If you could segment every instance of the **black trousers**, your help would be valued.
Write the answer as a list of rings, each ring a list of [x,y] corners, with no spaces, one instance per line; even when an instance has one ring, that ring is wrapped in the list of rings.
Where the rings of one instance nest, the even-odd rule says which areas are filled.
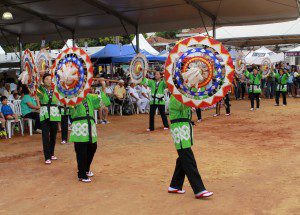
[[[276,91],[276,100],[275,98],[276,104],[280,105],[279,104],[280,93],[281,95],[282,93],[283,100],[283,104],[286,105],[287,105],[286,96],[286,92]]]
[[[87,179],[88,178],[86,174],[86,173],[90,171],[90,166],[93,160],[95,152],[96,152],[97,148],[97,143],[81,142],[75,142],[74,145],[75,150],[76,154],[78,170],[78,178],[85,179]]]
[[[45,160],[51,159],[51,156],[53,156],[55,147],[57,133],[58,127],[58,122],[51,121],[48,119],[41,122],[42,132],[43,149],[44,153]]]
[[[246,84],[245,83],[241,83],[241,87],[242,99],[244,99],[244,97],[246,89]]]
[[[38,112],[31,112],[23,116],[23,118],[27,118],[32,119],[35,121],[34,124],[34,130],[36,131],[37,129],[41,129],[40,117]]]
[[[196,160],[195,160],[193,152],[191,148],[187,148],[185,149],[181,149],[177,150],[177,152],[179,156],[176,161],[176,165],[172,179],[170,186],[170,187],[181,190],[184,182],[185,177],[186,175],[194,192],[196,194],[206,189],[203,183],[197,167]]]
[[[68,139],[68,117],[69,119],[68,115],[62,115],[61,118],[61,133],[62,141],[67,141]]]
[[[230,114],[230,99],[228,93],[224,98],[224,101],[227,115],[228,114]]]
[[[197,119],[200,120],[202,119],[202,113],[201,108],[196,108]]]
[[[154,129],[154,118],[157,107],[158,109],[160,114],[163,122],[164,127],[169,127],[168,121],[165,113],[165,105],[156,105],[152,104],[154,105],[150,105],[150,113],[149,124],[149,128],[152,132]]]
[[[259,108],[260,107],[260,103],[259,96],[260,98],[260,93],[249,93],[249,95],[251,103],[251,108],[254,108],[254,98],[256,101],[256,108]]]

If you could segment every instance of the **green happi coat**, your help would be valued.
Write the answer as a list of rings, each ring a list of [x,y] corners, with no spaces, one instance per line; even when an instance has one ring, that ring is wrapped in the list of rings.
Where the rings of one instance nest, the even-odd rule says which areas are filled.
[[[144,78],[141,83],[142,85],[147,84],[148,88],[149,86],[151,90],[150,105],[156,104],[154,105],[165,105],[164,94],[164,92],[167,87],[166,82],[163,80],[157,82],[154,80],[149,79],[145,78]]]
[[[279,74],[281,73],[276,73],[275,76],[276,82],[277,84],[276,91],[283,92],[287,92],[287,83],[289,75],[289,74],[286,73],[282,75]]]
[[[98,95],[94,94],[88,94],[84,100],[79,104],[74,107],[70,108],[70,113],[72,121],[72,130],[70,134],[70,137],[69,142],[87,142],[96,143],[97,141],[97,131],[95,122],[93,116],[94,118],[94,110],[100,108],[100,98],[98,98]],[[84,105],[84,104],[88,104],[88,109],[89,113],[87,116],[87,111]],[[90,123],[91,129],[91,133],[92,137],[90,137],[89,126],[89,121]],[[78,118],[80,117],[81,119],[77,120],[75,119]],[[85,117],[89,116],[89,120]],[[85,118],[83,119],[81,117]]]
[[[177,100],[176,100],[174,96],[171,96],[169,104],[169,109],[171,124],[170,129],[171,127],[171,132],[174,143],[177,150],[180,149],[190,148],[193,144],[193,130],[192,126],[190,122],[191,118],[191,108],[183,104]],[[182,121],[180,122],[177,121]]]
[[[58,106],[59,101],[58,100],[54,94],[52,94],[52,99],[51,103],[49,98],[50,92],[48,92],[46,88],[42,86],[40,86],[37,91],[37,95],[39,99],[41,104],[40,113],[40,120],[41,122],[45,120],[50,118],[50,121],[61,121],[61,116],[59,111]],[[50,106],[45,106],[48,105]],[[50,114],[49,112],[50,110]]]
[[[253,75],[255,74],[249,72],[247,69],[244,74],[250,81],[249,93],[261,93],[261,86],[262,72],[260,72],[256,75]]]
[[[68,107],[62,104],[60,104],[59,107],[58,106],[61,116],[66,116],[70,115],[70,107]]]

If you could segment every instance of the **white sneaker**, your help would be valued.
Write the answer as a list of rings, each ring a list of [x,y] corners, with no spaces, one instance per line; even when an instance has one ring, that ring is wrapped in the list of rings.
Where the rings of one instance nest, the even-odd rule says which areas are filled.
[[[224,114],[227,116],[228,116],[232,115],[229,113]]]
[[[51,164],[53,162],[49,159],[45,161],[45,164]]]
[[[56,160],[59,159],[55,156],[51,156],[51,160]]]
[[[216,117],[220,115],[221,114],[214,114],[213,117]]]
[[[285,105],[283,104],[283,106],[287,106]]]
[[[196,121],[199,123],[202,122],[202,119],[200,119]]]
[[[63,143],[63,145],[67,143],[64,139],[61,143],[62,145]]]
[[[92,171],[90,171],[85,174],[89,177],[93,177],[94,175]]]
[[[256,108],[256,110],[259,110],[259,108]]]
[[[164,127],[164,130],[168,130],[170,128]]]
[[[149,128],[145,131],[150,132],[151,130]]]
[[[250,111],[253,111],[254,109],[255,108],[251,108]]]
[[[79,178],[79,180],[80,182],[89,183],[92,181],[90,178],[86,179],[83,179]]]

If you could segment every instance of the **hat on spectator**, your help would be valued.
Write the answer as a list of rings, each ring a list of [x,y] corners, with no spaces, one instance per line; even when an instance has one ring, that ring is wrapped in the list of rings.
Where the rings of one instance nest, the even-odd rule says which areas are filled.
[[[123,83],[124,85],[124,80],[120,79],[122,80],[119,80],[119,83]]]

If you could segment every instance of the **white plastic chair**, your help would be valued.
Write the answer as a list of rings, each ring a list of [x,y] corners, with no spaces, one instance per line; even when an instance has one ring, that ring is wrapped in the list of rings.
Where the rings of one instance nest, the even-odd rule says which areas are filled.
[[[33,119],[27,118],[22,118],[22,124],[24,129],[25,120],[27,122],[29,129],[30,136],[34,135],[33,134]],[[15,112],[18,116],[22,116],[21,107],[21,100],[15,100],[14,103],[15,108]]]
[[[14,132],[12,128],[12,124],[14,123],[18,123],[20,124],[20,128],[22,136],[24,135],[24,132],[22,120],[20,118],[18,122],[15,122],[14,118],[13,120],[6,120],[6,124],[8,136],[8,138],[11,138]],[[11,103],[7,104],[10,106],[14,113],[14,114],[18,114],[16,115],[20,116],[19,111],[17,106],[16,108],[17,104],[15,107],[15,105]]]

